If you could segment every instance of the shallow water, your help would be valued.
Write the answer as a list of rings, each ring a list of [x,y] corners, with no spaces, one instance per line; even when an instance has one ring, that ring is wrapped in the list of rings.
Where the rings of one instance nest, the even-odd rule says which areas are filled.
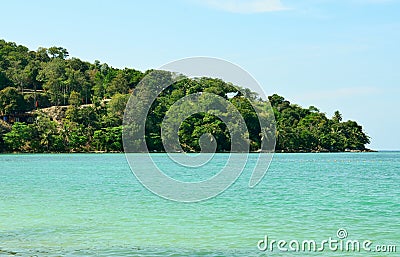
[[[266,176],[256,188],[247,188],[251,172],[249,166],[235,184],[222,194],[210,200],[197,203],[181,203],[169,201],[152,194],[139,183],[133,175],[123,154],[90,154],[0,155],[0,256],[288,256],[397,256],[400,250],[400,153],[392,152],[374,153],[300,154],[276,154]],[[327,249],[321,252],[283,252],[275,248],[272,253],[269,248],[265,252],[258,250],[257,243],[267,235],[270,240],[314,240],[318,242],[332,238],[337,239],[336,231],[342,228],[347,229],[347,240],[371,240],[374,245],[397,245],[397,253],[376,253],[334,251]],[[214,159],[215,168],[207,168],[192,174],[179,170],[162,154],[155,154],[153,158],[165,168],[166,173],[185,180],[193,176],[193,180],[212,176],[217,168],[224,164],[227,155],[217,154]],[[249,158],[256,158],[255,154]]]

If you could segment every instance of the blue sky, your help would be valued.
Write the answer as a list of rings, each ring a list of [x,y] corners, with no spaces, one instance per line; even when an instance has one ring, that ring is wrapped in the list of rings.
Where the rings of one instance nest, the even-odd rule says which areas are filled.
[[[344,118],[358,121],[372,138],[371,148],[382,150],[400,149],[399,127],[400,59],[400,0],[305,0],[301,1],[287,0],[233,0],[107,1],[82,0],[58,1],[14,1],[2,1],[0,20],[0,38],[27,46],[35,51],[39,47],[61,46],[67,48],[71,55],[91,62],[97,59],[116,67],[128,67],[144,70],[158,67],[173,60],[193,56],[207,56],[225,59],[241,66],[257,79],[267,94],[277,93],[283,95],[290,101],[306,107],[314,104],[330,117],[337,108],[342,112]]]

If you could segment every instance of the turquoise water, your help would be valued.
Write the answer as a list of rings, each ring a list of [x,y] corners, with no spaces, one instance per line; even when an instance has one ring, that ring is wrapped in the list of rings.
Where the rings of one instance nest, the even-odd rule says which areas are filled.
[[[0,155],[0,256],[398,256],[400,249],[400,152],[376,153],[296,154],[276,154],[266,176],[260,184],[251,190],[247,185],[252,171],[247,168],[237,182],[225,192],[213,199],[197,203],[181,203],[165,200],[146,190],[133,176],[123,154],[69,154],[29,155]],[[349,240],[371,240],[374,245],[397,245],[397,253],[334,252],[327,250],[320,252],[304,252],[260,251],[256,243],[266,237],[276,240],[311,240],[320,241],[336,237],[336,231],[342,228],[347,230]],[[227,155],[219,154],[215,158],[215,167],[193,174],[194,180],[210,176],[222,165]],[[164,154],[154,154],[154,158],[171,174],[176,170]],[[191,175],[184,171],[185,179]],[[174,176],[181,176],[178,170]]]

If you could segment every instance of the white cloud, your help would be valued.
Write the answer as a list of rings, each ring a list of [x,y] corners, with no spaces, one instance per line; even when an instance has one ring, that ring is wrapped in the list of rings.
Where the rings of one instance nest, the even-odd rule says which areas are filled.
[[[270,12],[288,10],[281,2],[280,0],[223,0],[203,0],[201,3],[213,8],[229,12],[236,13],[255,13]]]

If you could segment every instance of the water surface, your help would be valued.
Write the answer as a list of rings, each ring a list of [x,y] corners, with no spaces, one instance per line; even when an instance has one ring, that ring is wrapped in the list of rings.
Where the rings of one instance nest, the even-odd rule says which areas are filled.
[[[352,253],[327,251],[316,253],[312,252],[288,253],[278,251],[262,252],[257,248],[257,242],[266,236],[276,240],[312,240],[321,241],[336,236],[336,231],[341,228],[347,229],[349,239],[370,240],[377,244],[396,244],[400,252],[400,152],[374,153],[300,154],[276,154],[267,175],[259,185],[252,189],[247,187],[251,172],[249,166],[235,184],[216,198],[198,203],[178,203],[163,199],[146,190],[133,176],[123,154],[92,154],[0,155],[0,256],[251,256],[396,256],[396,253]],[[219,154],[214,158],[214,168],[202,169],[193,174],[177,168],[162,154],[155,154],[154,157],[167,173],[183,180],[205,178],[213,175],[226,159],[227,155]],[[251,155],[254,161],[257,155]]]

